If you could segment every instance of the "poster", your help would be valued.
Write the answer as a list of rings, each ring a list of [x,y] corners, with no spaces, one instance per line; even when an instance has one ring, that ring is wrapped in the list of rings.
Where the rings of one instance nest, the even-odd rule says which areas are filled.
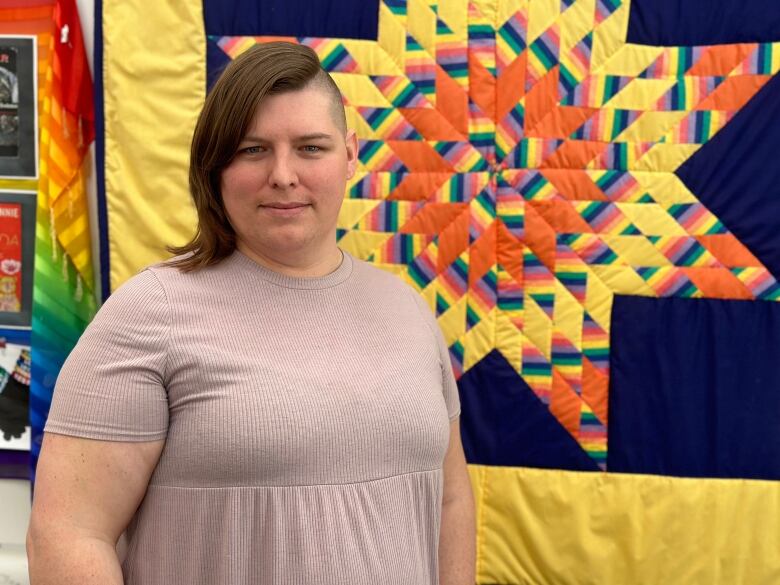
[[[31,320],[33,264],[34,259],[36,194],[32,192],[0,191],[0,329],[8,327],[29,327]]]
[[[0,35],[0,176],[7,178],[37,178],[37,103],[36,92],[35,49],[34,37],[12,37]]]
[[[17,313],[21,311],[22,291],[21,271],[22,265],[22,216],[21,203],[0,203],[0,311]]]

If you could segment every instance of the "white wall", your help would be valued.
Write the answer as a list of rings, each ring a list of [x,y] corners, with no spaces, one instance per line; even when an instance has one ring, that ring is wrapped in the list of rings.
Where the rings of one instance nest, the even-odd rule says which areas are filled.
[[[101,299],[100,278],[100,268],[97,208],[97,196],[96,177],[93,171],[87,185],[90,219],[93,269],[96,276],[97,296],[99,301]],[[93,74],[94,80],[94,30],[95,26],[94,9],[94,0],[77,0],[86,52],[89,63],[90,70]],[[95,169],[95,149],[94,144],[90,147],[89,155],[91,160],[91,168]]]
[[[30,510],[30,481],[5,479],[0,481],[0,510],[0,543],[7,544],[24,544],[26,531]]]
[[[24,544],[30,512],[30,482],[23,480],[0,480],[0,583],[28,585],[26,556]]]

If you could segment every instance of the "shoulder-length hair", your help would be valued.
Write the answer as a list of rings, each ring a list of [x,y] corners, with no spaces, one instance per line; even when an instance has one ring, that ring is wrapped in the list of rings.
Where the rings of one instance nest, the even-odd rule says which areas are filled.
[[[223,169],[229,165],[252,122],[257,108],[266,96],[302,89],[313,82],[322,87],[332,96],[339,125],[345,127],[344,111],[340,92],[332,79],[322,68],[316,53],[307,46],[285,42],[258,43],[239,56],[227,66],[208,94],[196,124],[191,145],[189,172],[189,188],[197,211],[198,223],[196,232],[191,241],[182,246],[169,246],[168,251],[181,256],[170,263],[183,271],[193,271],[215,264],[234,252],[236,245],[236,235],[225,210],[220,189],[220,180]]]

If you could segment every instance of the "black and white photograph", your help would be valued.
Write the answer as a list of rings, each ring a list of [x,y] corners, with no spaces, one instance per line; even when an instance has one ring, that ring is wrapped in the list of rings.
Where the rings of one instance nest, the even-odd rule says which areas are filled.
[[[37,145],[36,116],[37,108],[35,42],[34,37],[0,35],[0,178],[37,178]]]

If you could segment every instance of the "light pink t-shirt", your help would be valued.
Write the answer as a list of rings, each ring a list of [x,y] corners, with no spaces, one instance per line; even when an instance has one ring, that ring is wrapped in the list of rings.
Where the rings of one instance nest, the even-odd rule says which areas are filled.
[[[46,431],[101,440],[167,441],[143,502],[127,529],[128,549],[123,568],[125,583],[135,585],[364,585],[435,585],[438,581],[437,557],[442,491],[442,464],[448,445],[450,421],[459,415],[459,401],[446,346],[432,314],[417,293],[397,278],[346,254],[338,270],[322,278],[292,278],[264,269],[238,251],[214,267],[187,274],[162,264],[139,273],[110,297],[70,355],[58,379]]]

